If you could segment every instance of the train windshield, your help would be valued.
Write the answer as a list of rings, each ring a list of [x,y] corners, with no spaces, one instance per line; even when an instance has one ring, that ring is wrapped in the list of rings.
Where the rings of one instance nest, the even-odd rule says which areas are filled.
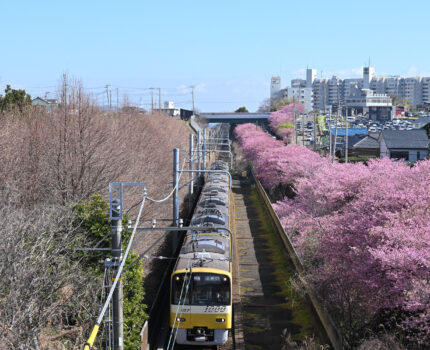
[[[190,281],[190,275],[186,276],[184,281],[184,274],[175,275],[173,281],[172,304],[183,304],[184,300],[186,305],[194,305],[230,305],[231,294],[230,285],[230,280],[228,276],[211,273],[192,273]],[[185,292],[188,284],[188,293]],[[181,296],[181,290],[182,292],[182,299]]]

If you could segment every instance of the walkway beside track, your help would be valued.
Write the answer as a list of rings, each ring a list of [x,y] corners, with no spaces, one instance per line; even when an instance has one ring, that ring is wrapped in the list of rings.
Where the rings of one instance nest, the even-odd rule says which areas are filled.
[[[290,277],[295,274],[292,263],[285,254],[282,247],[264,207],[253,184],[248,180],[242,180],[233,181],[233,191],[235,211],[235,218],[234,222],[237,259],[239,265],[241,309],[245,348],[256,350],[280,349],[282,344],[281,334],[286,328],[292,336],[292,340],[302,340],[306,336],[315,333],[311,320],[310,312],[303,302],[301,297],[295,292],[290,282]]]

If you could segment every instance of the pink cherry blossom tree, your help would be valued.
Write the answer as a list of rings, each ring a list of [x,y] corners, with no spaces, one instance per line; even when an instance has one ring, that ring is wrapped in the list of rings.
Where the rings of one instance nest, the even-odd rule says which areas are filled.
[[[290,143],[295,135],[294,112],[297,115],[304,112],[304,107],[302,104],[295,103],[289,104],[274,112],[272,112],[269,118],[269,126],[271,130],[283,139],[285,143]]]
[[[421,161],[411,167],[405,163],[385,159],[370,161],[367,165],[334,163],[301,146],[284,146],[255,126],[246,125],[237,128],[235,134],[244,151],[245,156],[252,162],[257,175],[265,187],[270,190],[288,187],[293,191],[286,191],[287,196],[273,204],[286,231],[291,237],[309,273],[309,277],[342,327],[344,334],[352,344],[357,341],[358,330],[368,326],[382,312],[391,312],[400,328],[405,331],[410,341],[425,347],[430,344],[430,206],[430,161]],[[271,126],[275,128],[285,121],[276,115],[271,121]]]

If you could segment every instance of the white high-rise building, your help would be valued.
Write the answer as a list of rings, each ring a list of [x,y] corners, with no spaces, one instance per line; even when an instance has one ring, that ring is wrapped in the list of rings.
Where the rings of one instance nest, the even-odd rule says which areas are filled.
[[[423,104],[430,104],[430,77],[426,77],[422,78],[422,100]]]
[[[402,94],[401,98],[402,97],[410,101],[411,105],[415,107],[422,104],[422,89],[421,82],[422,78],[420,77],[412,77],[410,78],[403,78]]]
[[[304,87],[287,87],[284,91],[285,91],[285,93],[284,97],[288,99],[294,99],[295,102],[303,104],[305,112],[309,112],[312,111],[313,107],[312,102],[312,88]]]
[[[278,98],[281,90],[281,78],[278,76],[273,76],[271,79],[271,83],[270,98]]]
[[[374,68],[369,66],[367,67],[363,67],[363,89],[370,89],[370,83],[374,76]]]
[[[306,72],[306,87],[308,88],[312,88],[314,80],[316,79],[316,70],[314,69],[307,69]]]

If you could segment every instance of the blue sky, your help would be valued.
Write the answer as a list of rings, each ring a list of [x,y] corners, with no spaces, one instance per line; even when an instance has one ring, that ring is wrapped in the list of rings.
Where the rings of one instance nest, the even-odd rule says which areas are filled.
[[[204,112],[232,111],[244,105],[254,112],[268,95],[271,75],[281,75],[283,86],[289,85],[291,78],[304,77],[304,69],[308,66],[318,70],[318,76],[329,77],[334,74],[343,77],[358,77],[363,65],[370,59],[377,73],[408,76],[423,75],[430,76],[430,54],[428,16],[430,12],[430,2],[413,0],[402,2],[380,0],[342,1],[235,0],[199,1],[190,0],[160,1],[133,0],[15,1],[0,0],[0,30],[2,34],[0,57],[0,90],[8,83],[17,88],[24,88],[34,96],[54,96],[59,79],[64,72],[83,81],[84,85],[101,103],[105,103],[104,85],[111,85],[114,103],[118,87],[120,97],[126,93],[134,103],[148,107],[151,99],[149,87],[161,88],[162,100],[173,100],[178,107],[191,108],[191,96],[189,86],[195,85],[195,107]]]

